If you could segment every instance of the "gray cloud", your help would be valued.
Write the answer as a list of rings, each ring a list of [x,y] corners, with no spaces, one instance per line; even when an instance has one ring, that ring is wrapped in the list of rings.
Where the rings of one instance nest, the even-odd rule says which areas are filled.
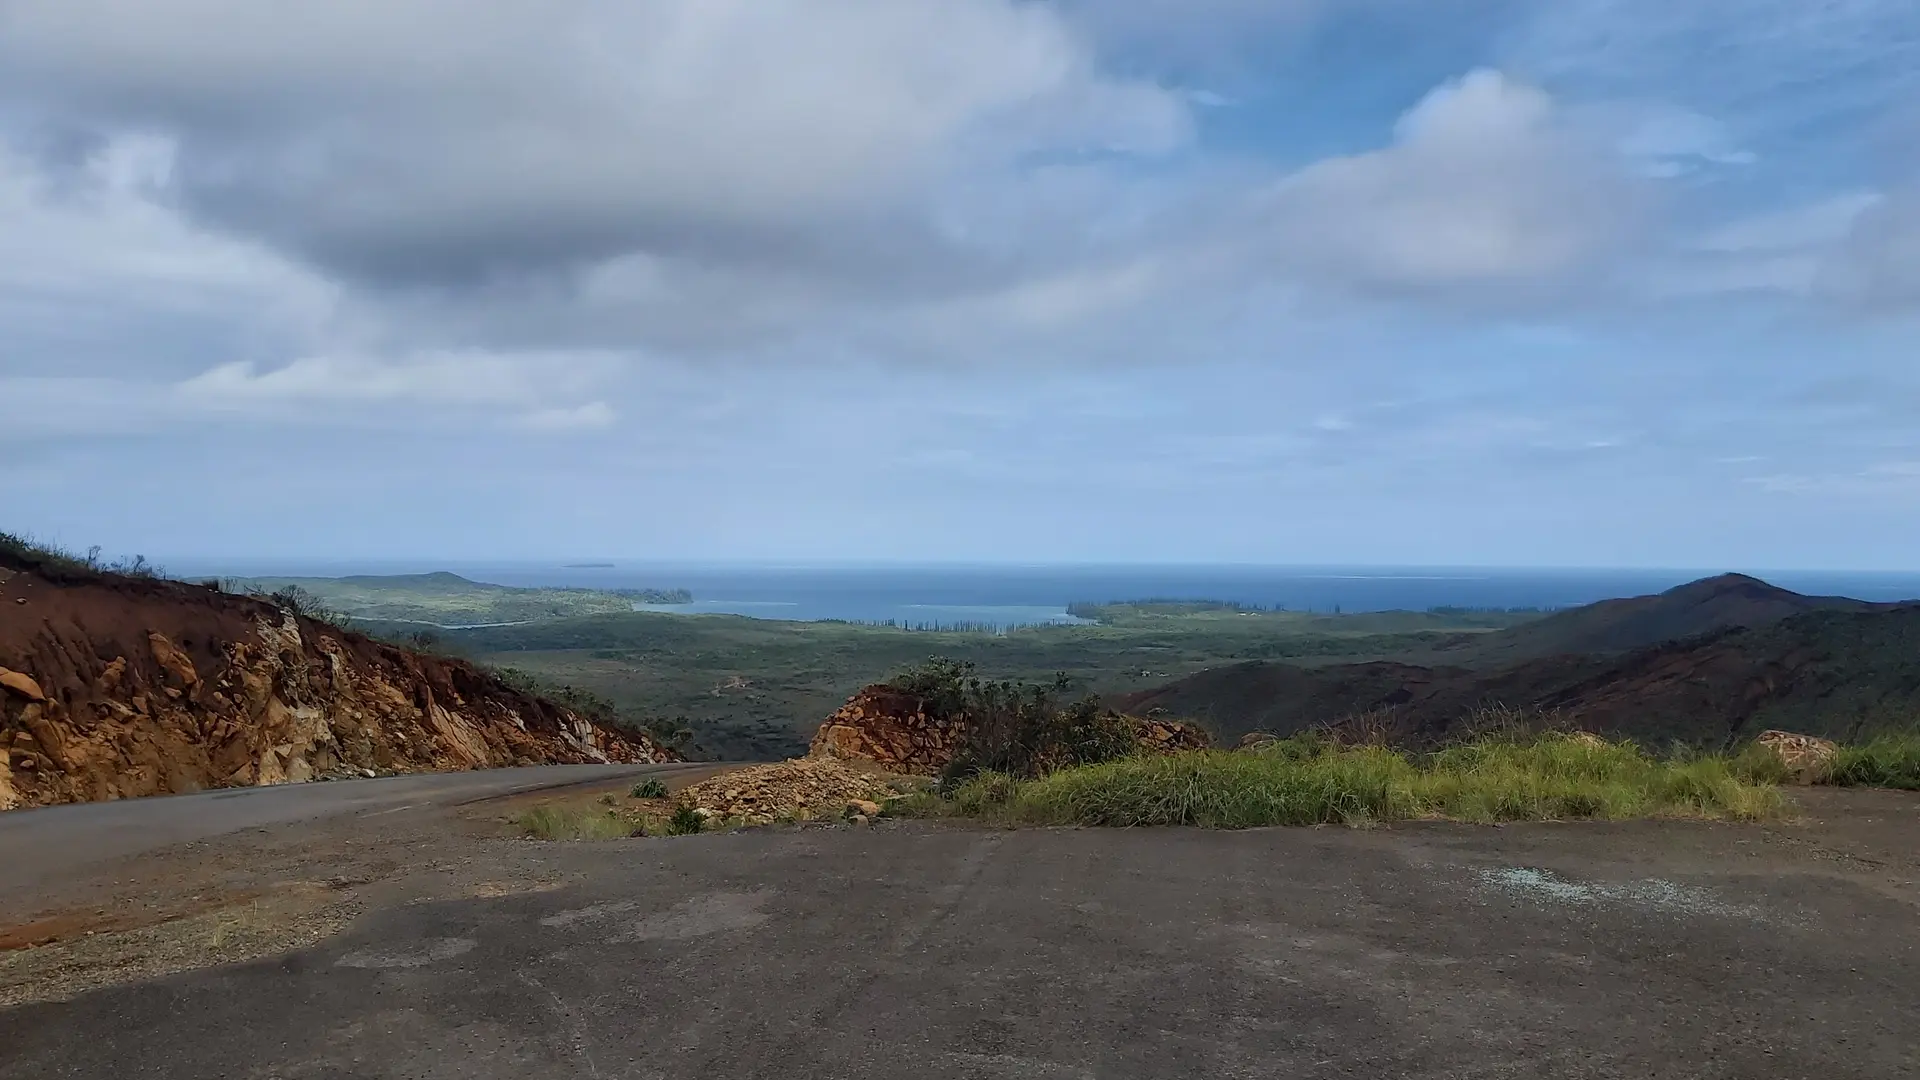
[[[288,18],[242,0],[14,0],[0,14],[0,89],[43,128],[107,138],[129,131],[156,132],[171,145],[163,191],[196,220],[271,244],[345,278],[374,283],[458,284],[577,267],[632,253],[734,262],[809,262],[851,234],[877,246],[902,216],[923,216],[927,192],[1038,150],[1160,152],[1186,138],[1185,105],[1155,85],[1103,75],[1086,47],[1048,10],[999,0],[667,1],[638,5],[433,0],[342,0]]]

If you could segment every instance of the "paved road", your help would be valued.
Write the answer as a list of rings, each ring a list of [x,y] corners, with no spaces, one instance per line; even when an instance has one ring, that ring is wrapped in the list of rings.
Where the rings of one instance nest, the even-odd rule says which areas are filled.
[[[1179,830],[990,832],[916,825],[773,831],[540,848],[589,883],[555,892],[401,906],[368,914],[344,936],[293,956],[0,1012],[0,1077],[327,1080],[390,1078],[922,1078],[1377,1077],[1466,1078],[1885,1078],[1920,1076],[1920,928],[1910,866],[1812,852],[1805,839],[1751,828],[1674,824],[1484,829],[1444,826],[1205,833]]]
[[[354,813],[382,812],[418,805],[441,805],[630,776],[671,773],[710,766],[690,765],[543,766],[224,790],[188,795],[82,804],[0,813],[0,864],[12,881],[30,881],[94,863],[241,830]]]

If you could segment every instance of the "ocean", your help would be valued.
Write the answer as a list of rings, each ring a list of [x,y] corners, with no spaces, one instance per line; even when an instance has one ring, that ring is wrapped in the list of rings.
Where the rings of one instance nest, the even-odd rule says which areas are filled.
[[[1554,609],[1656,592],[1721,571],[1665,570],[1210,566],[819,566],[723,565],[632,561],[569,566],[556,563],[262,563],[209,565],[194,574],[333,576],[451,571],[471,579],[513,586],[566,586],[596,588],[686,588],[696,602],[658,609],[685,614],[721,613],[780,620],[840,620],[920,626],[968,624],[1004,627],[1076,621],[1065,610],[1072,603],[1158,598],[1221,601],[1310,612],[1424,610],[1438,607]],[[1761,571],[1753,575],[1799,593],[1888,601],[1920,598],[1920,572]]]

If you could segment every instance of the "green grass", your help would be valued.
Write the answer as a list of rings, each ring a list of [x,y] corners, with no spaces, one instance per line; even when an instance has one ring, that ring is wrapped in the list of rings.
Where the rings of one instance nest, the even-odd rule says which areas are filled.
[[[637,799],[662,799],[667,797],[669,793],[665,784],[658,777],[649,777],[634,786],[630,792],[631,797]]]
[[[1862,786],[1920,790],[1920,733],[1908,732],[1878,736],[1860,744],[1841,746],[1832,766],[1827,782],[1841,786]]]
[[[1119,826],[1187,825],[1213,828],[1370,823],[1434,817],[1476,822],[1687,817],[1756,820],[1779,814],[1784,802],[1775,786],[1745,777],[1732,761],[1715,755],[1663,761],[1625,742],[1591,745],[1555,735],[1529,741],[1485,739],[1419,757],[1378,746],[1342,747],[1311,739],[1284,740],[1258,752],[1207,751],[1166,757],[1142,757],[1066,770],[1026,783],[991,774],[975,778],[943,802],[942,810],[960,816],[1033,824]]]
[[[565,840],[569,841],[622,839],[639,834],[634,824],[606,810],[550,804],[533,807],[515,820],[528,836],[545,840]]]

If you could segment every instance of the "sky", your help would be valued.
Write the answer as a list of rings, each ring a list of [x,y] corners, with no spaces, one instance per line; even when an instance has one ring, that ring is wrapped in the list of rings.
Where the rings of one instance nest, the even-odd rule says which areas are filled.
[[[1903,0],[350,0],[287,7],[248,0],[0,0],[0,529],[111,552],[194,558],[747,559],[1920,569],[1920,5]]]

